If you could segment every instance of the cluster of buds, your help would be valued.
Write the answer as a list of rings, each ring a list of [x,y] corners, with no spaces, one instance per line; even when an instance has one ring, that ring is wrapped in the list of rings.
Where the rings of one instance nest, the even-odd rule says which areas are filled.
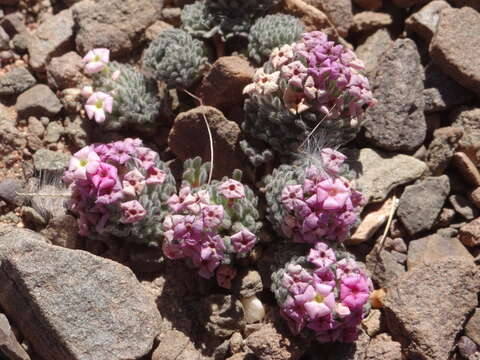
[[[263,68],[258,69],[254,77],[254,82],[245,87],[244,93],[252,97],[275,97],[280,99],[288,110],[295,114],[307,111],[318,112],[330,119],[343,118],[351,118],[352,126],[356,126],[357,120],[363,113],[366,107],[375,103],[370,88],[368,79],[360,73],[364,68],[362,61],[358,59],[354,53],[340,45],[328,40],[327,35],[319,31],[314,31],[303,34],[301,41],[288,45],[284,45],[272,51],[269,61]]]
[[[327,241],[333,243],[341,243],[346,239],[358,219],[359,212],[364,202],[361,193],[353,188],[347,179],[340,176],[341,167],[346,157],[341,153],[329,148],[323,148],[320,153],[320,162],[306,165],[301,176],[281,184],[281,188],[277,189],[281,215],[280,228],[283,235],[296,241],[314,244],[320,241]]]
[[[114,101],[112,95],[101,91],[94,91],[93,86],[85,86],[81,92],[82,96],[86,98],[85,111],[89,119],[94,120],[98,123],[102,123],[106,121],[107,113],[112,114],[113,106]],[[103,48],[98,48],[89,51],[82,60],[84,65],[84,72],[90,75],[98,73],[109,74],[110,50]],[[118,78],[119,72],[115,72],[110,75],[113,79]]]
[[[238,170],[233,173],[232,178],[225,178],[220,181],[206,182],[209,167],[211,163],[202,163],[201,158],[197,157],[186,161],[184,165],[183,184],[178,193],[171,196],[167,201],[170,211],[163,223],[163,231],[164,235],[163,250],[165,256],[171,259],[186,259],[188,264],[197,269],[199,275],[208,279],[214,276],[221,287],[230,288],[232,279],[237,275],[234,266],[235,260],[247,257],[257,242],[257,235],[262,225],[258,220],[259,214],[257,209],[258,199],[250,188],[240,182],[242,174]]]
[[[319,342],[354,342],[357,338],[357,327],[368,310],[368,301],[370,293],[373,289],[371,280],[359,266],[354,259],[334,250],[323,243],[318,243],[310,251],[307,257],[294,258],[282,269],[272,275],[273,283],[272,287],[281,309],[281,314],[287,321],[292,332],[297,335],[305,329],[311,330]]]
[[[66,183],[70,185],[72,195],[70,208],[78,216],[79,232],[81,236],[90,236],[95,233],[101,234],[108,223],[112,223],[117,226],[126,225],[132,225],[140,222],[150,215],[142,204],[141,199],[142,195],[161,185],[166,181],[167,173],[159,168],[158,154],[148,147],[144,147],[141,139],[127,139],[108,144],[98,144],[87,146],[74,154],[70,161],[69,167],[63,178]]]

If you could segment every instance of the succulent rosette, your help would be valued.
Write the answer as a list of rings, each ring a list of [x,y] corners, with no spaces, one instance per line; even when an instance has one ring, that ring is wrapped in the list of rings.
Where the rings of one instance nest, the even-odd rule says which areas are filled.
[[[357,327],[369,310],[368,298],[373,288],[372,281],[349,253],[334,250],[323,243],[318,243],[310,250],[307,257],[293,257],[283,268],[272,274],[272,290],[280,307],[281,314],[286,320],[293,334],[313,335],[320,342],[354,342],[357,338]]]
[[[351,229],[358,223],[359,214],[364,202],[361,193],[354,188],[349,180],[341,175],[345,170],[343,164],[346,158],[344,154],[330,148],[323,148],[315,161],[314,157],[298,161],[292,165],[282,165],[265,179],[268,218],[279,235],[297,242],[313,244],[320,242],[341,243],[349,236]]]
[[[183,183],[178,193],[171,196],[167,202],[170,208],[170,212],[163,222],[164,237],[163,250],[165,256],[171,259],[187,259],[189,264],[196,268],[199,275],[207,279],[216,275],[217,280],[220,286],[229,288],[231,280],[235,275],[234,261],[246,257],[254,247],[258,240],[258,235],[261,225],[257,208],[258,199],[250,188],[240,182],[241,172],[236,171],[232,178],[225,178],[220,181],[213,181],[208,185],[206,181],[209,163],[202,164],[200,158],[185,161],[185,170],[183,178]]]
[[[167,205],[166,201],[175,191],[175,181],[168,168],[164,163],[160,161],[156,152],[143,145],[141,139],[128,139],[107,144],[96,144],[85,147],[72,156],[68,169],[65,173],[63,179],[70,186],[71,192],[70,210],[78,217],[79,234],[93,239],[104,240],[117,237],[129,241],[145,243],[157,243],[161,241],[162,233],[161,225]]]
[[[303,33],[301,40],[290,45],[284,45],[273,50],[267,63],[256,71],[253,82],[245,87],[244,92],[247,96],[245,103],[246,118],[242,125],[244,130],[253,138],[261,141],[283,156],[288,156],[294,152],[315,126],[320,123],[320,128],[326,131],[329,139],[335,144],[344,143],[353,139],[359,130],[364,110],[375,103],[368,80],[362,73],[364,66],[352,51],[339,44],[329,41],[327,35],[319,31]],[[251,145],[244,142],[242,147],[249,157],[253,159]]]

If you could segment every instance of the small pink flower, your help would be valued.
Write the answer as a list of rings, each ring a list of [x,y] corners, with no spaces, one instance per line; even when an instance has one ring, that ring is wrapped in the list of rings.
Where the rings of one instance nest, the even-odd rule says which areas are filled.
[[[322,268],[327,267],[335,263],[336,259],[334,251],[330,248],[324,243],[317,243],[314,248],[310,250],[309,254],[307,259],[316,266]]]
[[[145,186],[145,177],[136,169],[135,169],[125,174],[122,182],[123,188],[123,194],[129,195],[133,197],[137,196],[144,190]]]
[[[328,171],[333,174],[338,174],[340,171],[340,167],[346,159],[346,156],[341,153],[330,148],[325,148],[323,149],[322,149],[320,154],[321,156],[322,162],[326,169]]]
[[[167,201],[167,203],[172,210],[177,213],[182,211],[187,208],[187,206],[194,204],[198,199],[191,193],[191,189],[189,186],[185,186],[180,189],[179,194],[173,194]]]
[[[148,176],[146,180],[146,184],[162,184],[165,182],[166,178],[166,173],[156,167],[150,167],[147,171]]]
[[[282,47],[273,49],[270,57],[271,61],[272,64],[275,69],[279,69],[280,68],[287,63],[292,59],[293,59],[294,55],[292,47],[289,45],[283,45]]]
[[[243,230],[231,236],[231,242],[235,251],[238,253],[246,253],[253,249],[257,240],[256,236],[248,230],[247,229],[243,229]]]
[[[203,221],[206,227],[211,228],[215,228],[221,224],[223,220],[224,216],[224,210],[223,206],[219,205],[208,205],[202,209],[203,219]]]
[[[109,62],[110,54],[110,50],[103,48],[98,48],[91,50],[87,53],[83,59],[84,67],[85,72],[89,74],[96,73],[102,71],[106,67]]]
[[[117,169],[116,167],[106,163],[99,163],[95,173],[91,176],[91,180],[96,189],[101,190],[105,190],[112,189],[118,182]]]
[[[113,98],[109,95],[103,92],[94,92],[88,99],[86,103],[85,108],[87,115],[90,120],[94,118],[97,123],[103,123],[106,118],[106,113],[111,113],[113,105]]]
[[[289,185],[284,188],[281,195],[282,204],[290,211],[292,211],[296,208],[299,203],[303,203],[303,198],[304,194],[303,193],[302,186],[300,185]]]
[[[232,266],[224,264],[220,265],[216,272],[216,277],[218,285],[226,289],[230,289],[231,287],[231,282],[235,277],[237,273],[235,269]]]
[[[91,86],[84,86],[82,89],[81,94],[84,98],[88,99],[94,92],[93,87]]]
[[[180,244],[178,244],[168,241],[164,241],[162,247],[162,248],[164,255],[170,259],[179,259],[184,257]]]
[[[368,284],[365,278],[358,274],[354,274],[356,275],[349,276],[342,279],[340,287],[340,298],[345,305],[349,307],[349,309],[353,311],[361,309],[365,304],[368,300],[369,296],[369,289]]]
[[[344,183],[339,179],[331,180],[333,179],[329,178],[320,183],[319,186],[321,189],[327,193],[327,197],[323,203],[323,208],[327,210],[339,210],[343,208],[346,202],[349,197],[350,193],[349,189],[347,189]]]
[[[116,162],[122,165],[126,164],[131,158],[135,151],[135,148],[131,145],[124,141],[118,141],[116,142],[112,143],[106,155],[110,161]]]
[[[112,80],[115,81],[120,77],[121,73],[121,71],[119,70],[115,70],[117,71],[114,71],[111,77]]]
[[[74,154],[70,161],[69,168],[68,170],[71,174],[73,180],[87,180],[87,174],[94,174],[98,167],[100,162],[100,158],[94,150],[93,146],[86,146]]]
[[[155,164],[158,154],[154,151],[149,148],[145,147],[138,146],[137,148],[136,146],[136,159],[138,163],[138,165],[143,167],[146,171],[147,170],[151,167],[155,166]]]
[[[342,303],[337,303],[336,307],[336,311],[337,315],[341,318],[344,318],[350,315],[351,313],[350,309]]]
[[[142,205],[136,200],[125,202],[120,205],[120,206],[123,211],[122,215],[121,222],[128,224],[137,222],[141,220],[146,216],[146,212]]]
[[[228,199],[240,199],[245,197],[245,192],[243,184],[237,181],[232,179],[228,179],[228,180],[224,182],[220,185],[218,189],[219,193]]]

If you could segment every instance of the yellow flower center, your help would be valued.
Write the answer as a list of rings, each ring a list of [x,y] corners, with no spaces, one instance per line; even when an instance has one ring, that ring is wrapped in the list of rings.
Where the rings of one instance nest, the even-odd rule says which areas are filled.
[[[79,163],[81,167],[83,167],[87,166],[88,162],[89,161],[85,159],[81,159]]]
[[[323,296],[320,294],[316,294],[315,299],[314,297],[314,301],[315,301],[319,303],[323,303],[324,301],[324,296]]]
[[[103,100],[99,99],[99,101],[98,99],[95,105],[98,110],[103,109]]]

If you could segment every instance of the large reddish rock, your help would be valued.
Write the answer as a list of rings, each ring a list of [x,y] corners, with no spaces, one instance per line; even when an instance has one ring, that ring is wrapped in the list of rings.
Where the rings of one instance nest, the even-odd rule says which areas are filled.
[[[406,25],[406,29],[411,32],[415,32],[425,40],[429,42],[433,36],[436,30],[440,16],[441,11],[446,8],[450,8],[450,5],[446,1],[442,0],[434,0],[429,3],[420,10],[408,17],[405,23]]]
[[[476,219],[464,225],[460,228],[459,235],[460,239],[464,245],[470,247],[474,247],[480,245],[480,218],[476,218]]]
[[[480,95],[480,35],[480,13],[477,11],[467,6],[460,9],[454,8],[443,10],[440,14],[440,18],[437,29],[430,46],[430,55],[433,61],[445,72],[465,87],[470,89]]]
[[[457,335],[462,329],[466,318],[477,305],[477,293],[480,289],[480,277],[475,265],[470,262],[455,258],[447,258],[429,264],[419,265],[399,278],[388,291],[384,306],[388,327],[393,337],[400,340],[407,351],[407,358],[427,360],[449,359],[449,354],[453,351]]]
[[[325,13],[336,28],[339,34],[343,37],[347,36],[350,28],[353,24],[352,4],[351,0],[304,0],[308,3],[319,9]]]

